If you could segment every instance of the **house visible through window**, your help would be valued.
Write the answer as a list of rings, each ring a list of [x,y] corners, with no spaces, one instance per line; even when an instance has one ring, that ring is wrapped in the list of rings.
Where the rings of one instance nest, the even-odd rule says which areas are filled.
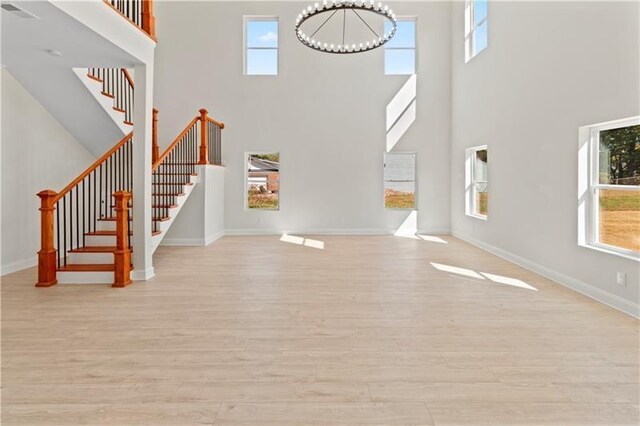
[[[390,75],[410,75],[415,73],[416,51],[416,19],[397,19],[397,31],[394,37],[385,44],[385,74]],[[386,20],[385,25],[385,33],[389,32],[392,28],[392,24]]]
[[[640,251],[640,119],[632,119],[623,124],[619,122],[592,127],[590,140],[591,166],[591,181],[589,194],[591,201],[590,213],[591,219],[591,243],[597,246],[601,245],[624,253],[637,255]]]
[[[247,208],[252,209],[260,209],[275,210],[279,209],[280,171],[280,162],[279,153],[251,153],[247,155],[247,170],[246,181],[247,187]]]
[[[278,75],[278,20],[275,18],[245,18],[245,75]]]
[[[488,28],[487,24],[488,8],[488,0],[465,0],[465,62],[467,62],[480,52],[486,48],[488,44]]]
[[[385,207],[393,209],[414,209],[416,206],[416,153],[401,153],[391,152],[384,155],[384,189]]]
[[[488,214],[488,151],[486,146],[480,146],[467,149],[467,162],[466,171],[467,175],[466,204],[466,211],[468,215],[482,218],[486,218]]]

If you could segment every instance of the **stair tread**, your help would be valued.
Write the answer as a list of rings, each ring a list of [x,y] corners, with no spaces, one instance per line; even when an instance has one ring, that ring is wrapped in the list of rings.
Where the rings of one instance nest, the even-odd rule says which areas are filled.
[[[152,208],[175,208],[179,206],[176,204],[154,204],[153,203]]]
[[[115,246],[87,246],[79,248],[68,251],[71,253],[106,253],[113,252],[118,248]]]
[[[68,272],[106,272],[115,271],[115,264],[68,264],[65,266],[61,266],[57,271]]]
[[[191,186],[194,184],[190,182],[180,182],[178,183],[154,183],[151,185],[165,185],[163,186],[170,185],[176,186],[178,185],[187,186]]]
[[[116,236],[116,231],[114,230],[98,230],[100,231],[95,231],[87,233],[84,234],[87,236]],[[129,235],[133,235],[133,234],[130,230]]]
[[[154,221],[162,221],[170,219],[170,217],[166,216],[155,216],[151,219]],[[114,217],[105,217],[97,220],[101,221],[114,221],[117,219]],[[94,233],[93,233],[89,233],[85,235],[99,235]],[[95,231],[98,232],[116,232],[114,231]],[[129,220],[131,221],[133,220],[130,216]],[[131,230],[129,234],[132,234]],[[98,234],[101,235],[105,235],[103,234]],[[114,234],[110,234],[108,235],[112,235]]]
[[[153,175],[174,175],[193,176],[197,176],[197,174],[195,173],[168,173],[158,172],[154,172]]]
[[[183,192],[181,193],[152,193],[152,196],[160,197],[161,196],[182,196],[187,195]]]

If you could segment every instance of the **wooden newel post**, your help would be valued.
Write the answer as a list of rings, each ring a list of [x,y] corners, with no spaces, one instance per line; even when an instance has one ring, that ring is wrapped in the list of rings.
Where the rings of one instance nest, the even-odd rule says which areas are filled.
[[[199,154],[199,160],[198,164],[208,164],[208,157],[207,134],[207,117],[208,111],[204,108],[199,110],[200,114],[201,134],[201,138]]]
[[[131,269],[131,251],[129,247],[129,210],[128,208],[131,197],[131,193],[123,191],[118,191],[113,194],[115,201],[116,223],[116,250],[114,251],[115,271],[115,275],[113,287],[124,287],[132,282],[130,277]]]
[[[36,195],[41,198],[41,206],[39,210],[41,211],[41,248],[38,254],[38,281],[35,287],[49,287],[57,284],[57,251],[54,244],[54,216],[56,192],[51,190],[44,190]]]
[[[155,17],[153,13],[153,0],[142,0],[142,29],[153,38],[156,36],[155,31]]]
[[[153,112],[152,117],[152,165],[155,164],[159,157],[158,134],[157,127],[158,117],[158,110],[154,108],[152,111]]]

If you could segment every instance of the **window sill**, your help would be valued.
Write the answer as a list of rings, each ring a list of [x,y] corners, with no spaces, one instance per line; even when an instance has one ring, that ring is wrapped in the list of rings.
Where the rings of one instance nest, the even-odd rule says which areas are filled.
[[[469,217],[486,221],[488,220],[488,216],[484,215],[472,214],[467,213],[466,215]]]
[[[640,253],[635,255],[628,253],[619,251],[613,248],[608,247],[603,245],[587,244],[580,244],[579,242],[578,246],[597,251],[624,258],[633,261],[640,262]]]

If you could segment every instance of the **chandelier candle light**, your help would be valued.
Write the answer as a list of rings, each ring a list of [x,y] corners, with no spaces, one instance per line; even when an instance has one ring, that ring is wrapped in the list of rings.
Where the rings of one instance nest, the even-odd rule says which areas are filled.
[[[397,27],[396,16],[388,6],[372,0],[352,0],[348,1],[342,0],[323,0],[323,3],[316,3],[307,7],[298,15],[295,26],[296,37],[306,46],[318,51],[337,54],[349,54],[365,52],[381,46],[387,42],[395,35]],[[373,39],[357,43],[345,43],[346,19],[349,10],[375,35]],[[313,37],[337,14],[342,10],[342,40],[340,44],[321,41]],[[371,13],[382,16],[392,23],[390,31],[380,35],[370,26],[363,16]],[[302,24],[313,17],[322,14],[329,15],[317,28],[312,34],[308,35],[301,29]]]

